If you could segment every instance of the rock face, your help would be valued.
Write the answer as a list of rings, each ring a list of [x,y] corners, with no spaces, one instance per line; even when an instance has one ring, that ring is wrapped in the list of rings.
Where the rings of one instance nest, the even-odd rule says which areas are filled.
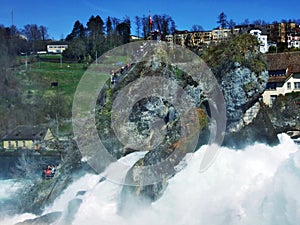
[[[231,72],[222,77],[221,86],[224,96],[226,104],[227,114],[227,118],[229,127],[233,128],[239,122],[246,110],[253,106],[255,102],[257,102],[259,98],[265,89],[268,79],[268,72],[264,71],[258,74],[251,71],[247,68],[241,68],[239,64],[235,62],[235,68],[233,68]]]
[[[18,200],[18,204],[16,205],[18,213],[31,213],[39,215],[41,214],[46,206],[52,204],[54,201],[73,180],[80,175],[84,165],[81,161],[81,155],[78,149],[74,146],[73,142],[69,147],[68,152],[64,156],[62,162],[58,168],[53,178],[48,180],[45,180],[41,178],[27,185],[23,188],[15,195]]]
[[[51,213],[38,217],[34,219],[29,219],[19,223],[15,224],[16,225],[47,225],[51,224],[55,222],[61,217],[62,213],[63,212],[55,212]]]
[[[105,90],[108,94],[99,94],[106,97],[99,100],[99,107],[98,122],[99,134],[102,140],[110,140],[106,147],[111,153],[117,157],[136,151],[149,150],[147,154],[134,165],[127,174],[126,182],[134,185],[124,187],[122,193],[120,211],[128,211],[130,202],[137,201],[147,204],[159,198],[167,185],[167,180],[176,172],[175,168],[193,145],[198,145],[193,142],[186,141],[186,148],[181,151],[174,151],[180,142],[181,127],[179,114],[175,106],[161,97],[148,97],[140,99],[130,108],[120,107],[119,114],[128,114],[129,119],[126,126],[119,126],[119,133],[115,134],[110,123],[112,115],[108,113],[112,108],[111,104],[128,84],[134,81],[146,92],[147,86],[143,86],[138,79],[148,77],[166,77],[182,87],[198,109],[197,120],[201,125],[200,140],[198,144],[206,144],[209,135],[210,117],[210,108],[207,104],[208,95],[200,85],[182,71],[163,63],[159,62],[158,58],[166,53],[162,50],[146,62],[136,64],[123,74],[116,85]],[[259,99],[266,86],[268,78],[267,70],[256,74],[236,62],[230,72],[221,77],[220,84],[226,104],[227,124],[224,145],[239,148],[245,145],[257,141],[273,144],[277,143],[276,133],[263,105],[259,103]],[[168,81],[164,88],[172,96],[176,96],[176,89],[174,83]],[[124,97],[120,104],[129,100],[138,91],[133,88],[128,88],[129,95]],[[159,176],[160,180],[154,183],[148,182],[154,176]],[[141,168],[150,167],[154,165],[160,165],[153,170],[149,169],[145,171]],[[118,140],[123,139],[130,143],[123,146]],[[163,161],[171,159],[166,165],[160,166]],[[127,138],[119,137],[128,133]]]
[[[158,58],[167,54],[163,49],[158,49],[159,53],[155,54],[146,61],[141,62],[131,65],[130,69],[120,76],[119,82],[109,89],[109,96],[102,93],[99,96],[106,96],[106,101],[100,100],[98,119],[98,123],[99,134],[102,140],[109,139],[111,143],[115,143],[122,139],[123,146],[118,143],[118,147],[107,144],[106,146],[110,153],[117,157],[127,154],[134,151],[148,151],[148,153],[131,168],[127,175],[125,183],[134,184],[131,186],[125,186],[122,193],[122,203],[124,207],[120,206],[120,212],[124,209],[128,210],[129,206],[129,196],[133,193],[143,202],[150,202],[159,198],[167,184],[167,180],[177,171],[174,170],[186,154],[194,150],[200,133],[202,142],[208,128],[208,112],[204,103],[207,96],[199,84],[183,71],[179,69],[175,66],[167,65],[164,61],[160,61]],[[123,127],[122,121],[114,116],[115,111],[111,110],[112,106],[106,103],[117,102],[119,108],[116,115],[122,114],[127,120]],[[127,103],[139,96],[142,96],[132,105],[128,106],[122,102]],[[111,115],[105,114],[105,111],[112,111]],[[117,124],[116,130],[112,130],[113,125]],[[122,94],[123,89],[129,94]],[[178,105],[188,110],[181,110]],[[112,125],[107,121],[115,121]],[[122,98],[118,102],[116,98]],[[189,103],[194,106],[191,109]],[[155,179],[159,176],[159,180]]]
[[[227,120],[227,130],[223,144],[235,148],[242,148],[247,145],[256,142],[266,143],[272,145],[277,144],[278,140],[268,114],[264,106],[259,100],[266,86],[268,79],[268,71],[263,71],[257,74],[251,71],[247,68],[241,68],[239,64],[235,63],[234,67],[231,72],[222,77],[221,85],[226,104]]]
[[[279,143],[277,136],[277,132],[276,132],[270,119],[267,111],[267,107],[263,105],[264,104],[260,102],[258,102],[245,113],[237,127],[238,130],[230,131],[226,133],[224,140],[223,145],[228,146],[239,149],[243,148],[246,146],[255,142],[265,143],[270,145],[274,145]]]
[[[268,109],[268,114],[270,117],[272,123],[277,134],[278,133],[287,132],[291,134],[291,137],[294,134],[295,137],[297,137],[297,131],[300,131],[300,104],[299,106],[300,98],[300,93],[295,92],[295,93],[286,94],[285,96],[281,95],[278,96],[270,109]]]

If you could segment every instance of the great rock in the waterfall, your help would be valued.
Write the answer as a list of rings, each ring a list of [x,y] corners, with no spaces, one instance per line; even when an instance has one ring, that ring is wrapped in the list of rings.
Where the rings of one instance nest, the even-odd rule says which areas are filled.
[[[276,132],[270,120],[266,107],[261,100],[261,95],[265,89],[268,79],[268,72],[264,71],[257,73],[252,72],[250,69],[241,67],[240,63],[235,63],[231,71],[223,76],[222,77],[221,86],[226,104],[227,122],[227,129],[224,140],[223,145],[235,148],[241,148],[255,142],[259,142],[274,145],[279,143]]]
[[[184,89],[194,103],[198,110],[198,118],[201,130],[197,147],[207,143],[209,136],[210,116],[210,107],[206,101],[207,95],[199,83],[195,82],[192,77],[174,67],[161,62],[156,59],[167,54],[162,48],[152,54],[147,62],[140,62],[132,66],[122,77],[114,87],[107,86],[105,90],[106,94],[99,94],[106,97],[99,100],[99,112],[97,116],[99,135],[110,153],[118,158],[134,151],[151,150],[133,166],[126,176],[126,183],[133,184],[124,186],[121,196],[123,200],[119,211],[126,209],[132,198],[138,198],[141,202],[146,204],[159,198],[166,187],[167,181],[175,172],[175,168],[180,160],[174,161],[165,168],[156,168],[157,170],[142,171],[141,167],[153,166],[167,159],[173,154],[180,139],[181,130],[180,118],[174,106],[164,99],[155,96],[141,99],[131,108],[126,110],[130,110],[128,125],[121,133],[130,133],[129,138],[134,138],[137,142],[142,139],[144,145],[136,146],[127,145],[123,146],[111,126],[111,114],[112,104],[121,89],[132,82],[138,83],[140,77],[165,77],[174,81]],[[218,77],[219,84],[223,93],[226,106],[227,125],[224,144],[233,147],[243,147],[245,143],[250,144],[258,141],[273,144],[278,142],[277,136],[264,107],[259,101],[268,81],[268,72],[264,67],[259,71],[253,71],[240,63],[236,62],[227,64],[226,72]],[[164,84],[165,90],[172,93],[176,89],[172,82]],[[159,175],[160,181],[149,184],[148,179]],[[190,151],[186,148],[177,159],[181,159]],[[153,125],[157,120],[164,122],[157,126]],[[137,90],[129,89],[129,93],[134,94]]]

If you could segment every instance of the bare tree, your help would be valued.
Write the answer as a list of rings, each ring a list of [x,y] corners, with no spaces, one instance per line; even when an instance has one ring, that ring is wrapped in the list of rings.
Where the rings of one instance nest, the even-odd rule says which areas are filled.
[[[138,16],[135,17],[136,30],[138,38],[140,37],[140,32],[142,24],[141,20],[142,19]]]
[[[40,177],[38,173],[37,175],[38,168],[39,170],[40,165],[39,161],[32,155],[27,155],[25,151],[18,159],[15,166],[12,170],[11,172],[13,177],[16,178],[20,178],[34,180]]]
[[[192,33],[193,32],[203,31],[203,27],[201,25],[195,24],[194,24],[191,29]]]

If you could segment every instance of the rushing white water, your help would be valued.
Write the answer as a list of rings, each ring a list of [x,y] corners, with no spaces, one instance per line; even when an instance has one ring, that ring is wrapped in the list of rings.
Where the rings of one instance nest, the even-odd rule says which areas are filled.
[[[59,211],[66,211],[69,201],[78,197],[82,202],[75,216],[72,224],[77,225],[109,225],[151,225],[155,224],[164,225],[176,225],[225,224],[236,225],[241,224],[284,225],[288,224],[295,225],[299,224],[300,218],[300,149],[287,135],[283,134],[279,136],[281,142],[278,146],[272,147],[261,144],[256,144],[240,151],[222,148],[216,160],[208,170],[202,173],[199,172],[200,164],[204,151],[201,149],[194,154],[186,167],[169,180],[169,184],[163,196],[148,208],[138,210],[129,217],[125,217],[118,214],[117,209],[122,186],[108,181],[99,182],[101,176],[89,174],[82,177],[67,188],[51,207],[47,208],[46,212]],[[134,162],[140,155],[133,156],[122,159]],[[14,223],[24,220],[24,215],[14,218]],[[54,224],[60,225],[65,223],[64,216]],[[87,191],[81,195],[76,197],[77,191]]]
[[[22,182],[18,181],[20,180],[12,179],[8,179],[6,180],[2,180],[0,181],[1,185],[0,192],[0,200],[2,200],[9,199],[13,193],[19,189],[22,185]]]

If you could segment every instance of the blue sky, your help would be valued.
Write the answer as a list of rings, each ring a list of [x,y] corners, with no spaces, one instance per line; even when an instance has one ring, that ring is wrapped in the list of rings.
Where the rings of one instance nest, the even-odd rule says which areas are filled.
[[[139,0],[135,1],[115,0],[56,0],[49,1],[37,0],[0,0],[0,23],[6,26],[10,26],[12,22],[11,12],[13,11],[14,24],[19,28],[23,28],[25,24],[35,24],[47,27],[50,38],[60,39],[70,33],[76,20],[78,20],[85,25],[90,17],[98,15],[104,20],[109,16],[117,17],[121,19],[125,16],[130,16],[133,25],[131,32],[135,35],[134,18],[136,16],[149,15],[149,11],[153,14],[168,14],[174,19],[178,30],[191,29],[192,25],[197,24],[201,25],[206,31],[215,28],[218,24],[216,23],[218,15],[222,12],[226,14],[228,20],[232,19],[235,23],[240,23],[247,19],[251,22],[257,19],[261,19],[267,22],[280,21],[283,19],[300,19],[300,15],[297,9],[299,6],[299,0],[282,1],[276,0],[271,1],[263,0],[242,1],[234,0],[180,0],[150,0]]]

